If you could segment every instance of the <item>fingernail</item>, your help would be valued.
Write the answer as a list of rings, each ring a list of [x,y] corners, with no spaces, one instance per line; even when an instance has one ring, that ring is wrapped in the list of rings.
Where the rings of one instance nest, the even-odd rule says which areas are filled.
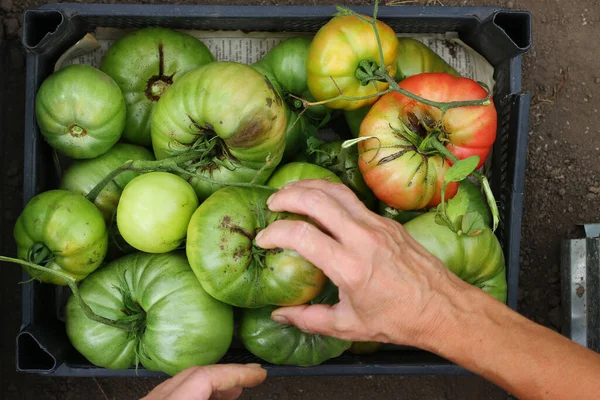
[[[259,231],[255,238],[255,242],[256,241],[258,242],[263,235],[264,230],[260,230],[262,231]]]
[[[274,197],[275,193],[271,195],[270,195],[266,202],[267,206],[269,206],[272,201],[273,197]]]
[[[276,314],[272,314],[271,317],[272,320],[281,324],[289,324],[289,321],[285,316]]]

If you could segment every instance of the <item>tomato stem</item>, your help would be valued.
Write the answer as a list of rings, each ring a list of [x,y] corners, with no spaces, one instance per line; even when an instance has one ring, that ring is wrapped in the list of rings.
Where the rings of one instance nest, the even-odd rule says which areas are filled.
[[[10,257],[0,256],[0,261],[8,262],[22,265],[39,272],[53,275],[64,280],[71,290],[77,300],[85,315],[90,319],[103,324],[111,326],[131,332],[135,332],[135,324],[116,321],[96,314],[84,301],[78,289],[78,287],[74,278],[62,272],[46,268],[30,262]]]

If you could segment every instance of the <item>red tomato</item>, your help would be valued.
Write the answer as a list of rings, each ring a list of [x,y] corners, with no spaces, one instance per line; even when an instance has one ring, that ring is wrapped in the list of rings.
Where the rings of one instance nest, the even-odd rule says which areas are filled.
[[[382,97],[371,109],[361,124],[359,137],[376,137],[359,143],[359,167],[367,184],[379,199],[392,207],[402,210],[414,210],[438,205],[441,200],[441,191],[445,171],[452,165],[433,146],[433,141],[440,143],[460,160],[475,155],[480,157],[478,168],[483,164],[495,140],[497,124],[497,114],[492,101],[488,105],[453,108],[446,111],[444,116],[439,109],[409,98],[397,92],[392,92]],[[455,77],[446,73],[424,73],[407,78],[399,84],[402,88],[425,99],[438,102],[448,102],[484,99],[488,93],[475,81],[465,78]],[[452,198],[456,193],[459,184],[453,182],[446,187],[445,199]],[[397,131],[407,130],[412,139],[407,138]]]

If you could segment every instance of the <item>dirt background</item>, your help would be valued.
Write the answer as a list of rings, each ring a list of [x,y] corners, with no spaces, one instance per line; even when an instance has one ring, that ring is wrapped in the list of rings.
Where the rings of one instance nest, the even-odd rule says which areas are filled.
[[[403,1],[395,0],[395,4],[420,5],[485,5],[528,10],[533,14],[534,47],[524,58],[524,89],[533,93],[529,139],[525,206],[522,232],[519,311],[537,322],[560,331],[562,311],[560,302],[559,253],[560,239],[573,235],[575,224],[599,221],[598,201],[600,197],[600,127],[593,122],[598,118],[598,100],[600,96],[600,3],[595,0],[482,0],[478,1],[456,0]],[[23,9],[39,7],[44,1],[0,0],[0,34],[1,44],[0,97],[3,101],[0,113],[1,190],[0,201],[0,254],[14,254],[12,227],[21,208],[24,59],[18,43]],[[245,399],[353,398],[358,399],[386,398],[409,399],[505,399],[508,395],[493,385],[477,377],[368,377],[331,377],[271,378],[263,385],[244,394]],[[0,298],[2,321],[0,399],[131,399],[141,397],[160,381],[149,379],[128,379],[52,378],[14,373],[14,340],[20,324],[20,289],[16,283],[19,279],[20,270],[4,268]],[[275,1],[224,0],[219,4],[299,4],[334,4],[329,1],[321,3],[314,0]],[[370,2],[354,0],[343,4],[370,4]],[[119,3],[114,1],[95,1],[102,3]]]

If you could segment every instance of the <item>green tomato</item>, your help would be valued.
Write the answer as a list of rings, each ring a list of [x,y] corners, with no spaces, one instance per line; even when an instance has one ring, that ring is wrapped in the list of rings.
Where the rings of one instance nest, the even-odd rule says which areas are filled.
[[[52,190],[39,194],[30,200],[17,220],[14,229],[14,236],[17,246],[17,256],[22,259],[68,275],[77,281],[82,280],[100,266],[106,255],[108,243],[108,236],[106,226],[101,213],[93,204],[80,195],[64,190]],[[42,282],[60,285],[67,285],[64,280],[48,273],[39,273],[24,267],[29,274]]]
[[[152,131],[153,148],[158,160],[192,150],[198,153],[197,161],[187,168],[205,179],[193,177],[190,181],[200,199],[204,199],[228,182],[248,182],[264,184],[281,160],[285,145],[286,110],[281,98],[265,78],[254,69],[246,65],[229,62],[214,62],[187,73],[166,92],[159,101],[153,114]]]
[[[187,227],[191,217],[198,206],[198,200],[192,187],[182,178],[166,172],[151,172],[137,177],[130,181],[123,191],[117,209],[117,223],[121,234],[124,240],[136,249],[150,253],[163,253],[171,251],[179,247],[185,239]]]
[[[301,114],[304,108],[302,101],[294,97],[297,97],[310,101],[315,101],[308,89],[306,81],[306,56],[312,39],[305,37],[298,37],[283,41],[270,50],[263,58],[251,66],[267,78],[284,101],[286,106],[288,125],[286,129],[286,145],[283,159],[289,160],[303,149],[307,138],[316,134],[316,127],[324,118],[330,118],[331,111],[324,106],[310,106],[305,112]]]
[[[50,75],[42,84],[36,96],[36,117],[39,128],[46,141],[59,152],[72,158],[81,159],[96,157],[106,152],[120,139],[125,125],[126,111],[124,99],[120,89],[110,76],[88,65],[70,65]]]
[[[96,314],[126,326],[113,326],[90,319],[83,311],[79,302],[72,296],[66,305],[66,330],[71,343],[84,357],[97,366],[112,369],[125,369],[139,363],[147,369],[174,375],[188,367],[212,364],[220,360],[229,348],[233,334],[233,312],[231,307],[214,299],[204,291],[191,270],[184,254],[177,252],[157,255],[140,253],[128,255],[110,263],[89,276],[78,288],[84,301]]]
[[[267,185],[276,188],[280,188],[288,183],[308,179],[322,179],[332,182],[341,183],[341,180],[332,172],[317,165],[304,162],[291,162],[280,167],[276,170],[267,183]]]
[[[244,310],[240,323],[240,337],[245,347],[256,356],[272,364],[284,364],[302,366],[311,366],[320,364],[329,359],[339,356],[351,346],[351,342],[323,335],[304,333],[294,326],[275,322],[271,318],[271,314],[277,307],[268,306],[260,308]],[[309,304],[327,304],[332,305],[338,302],[337,288],[330,282],[320,295]]]
[[[129,160],[153,160],[154,156],[150,151],[142,147],[129,144],[118,143],[108,151],[95,159],[77,161],[70,166],[63,175],[60,184],[60,188],[84,195],[85,196],[111,172],[122,165]],[[102,213],[108,225],[110,222],[117,207],[123,189],[138,173],[131,171],[121,173],[105,187],[97,196],[94,203]]]
[[[127,118],[123,138],[132,143],[145,146],[151,146],[151,130],[150,126],[152,113],[156,104],[166,89],[189,71],[211,62],[215,60],[209,49],[199,40],[187,34],[162,27],[146,27],[131,33],[118,40],[109,48],[102,61],[100,69],[112,77],[123,91],[127,108]]]
[[[367,107],[362,107],[357,109],[348,111],[344,111],[344,115],[350,131],[354,137],[358,137],[360,132],[360,126],[363,120],[366,116],[371,108],[370,106],[365,106]]]
[[[398,54],[396,60],[396,73],[395,78],[398,82],[403,80],[408,77],[427,72],[443,72],[448,73],[459,78],[460,74],[455,69],[448,64],[438,55],[426,45],[415,39],[408,37],[399,38]]]
[[[374,209],[377,204],[377,199],[365,182],[358,167],[358,155],[356,146],[346,149],[342,148],[342,141],[335,141],[321,144],[313,154],[314,162],[318,165],[328,169],[340,177],[342,182],[351,189],[366,206],[370,209]]]
[[[440,225],[435,222],[436,213],[430,212],[417,217],[406,223],[404,227],[411,236],[431,253],[438,258],[456,275],[468,283],[482,289],[501,302],[505,302],[507,293],[505,261],[501,246],[497,238],[488,226],[475,236],[458,235],[445,226]]]
[[[247,308],[254,308],[269,305],[299,305],[311,300],[323,289],[326,279],[322,271],[314,266],[294,251],[283,249],[266,250],[257,246],[254,241],[256,234],[275,220],[305,219],[299,215],[271,212],[266,205],[266,200],[272,192],[264,189],[227,187],[217,191],[201,204],[192,217],[188,228],[186,249],[189,262],[205,290],[215,298],[231,305]]]

